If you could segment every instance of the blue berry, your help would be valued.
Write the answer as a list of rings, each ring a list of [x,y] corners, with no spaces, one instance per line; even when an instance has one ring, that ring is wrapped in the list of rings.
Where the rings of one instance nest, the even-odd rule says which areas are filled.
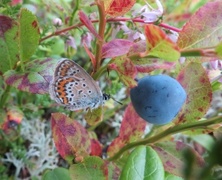
[[[138,81],[138,85],[130,90],[130,95],[133,106],[137,113],[141,117],[148,122],[154,124],[160,124],[158,125],[165,124],[171,122],[180,110],[186,99],[186,93],[182,86],[174,79],[166,75],[155,75],[153,76],[146,76]]]

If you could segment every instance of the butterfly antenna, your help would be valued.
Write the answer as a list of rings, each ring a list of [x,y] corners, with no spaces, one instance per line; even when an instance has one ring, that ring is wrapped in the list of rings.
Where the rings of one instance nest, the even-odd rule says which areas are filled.
[[[106,100],[113,99],[113,100],[121,105],[124,105],[122,103],[118,101],[109,94],[104,93],[103,96],[103,100]]]

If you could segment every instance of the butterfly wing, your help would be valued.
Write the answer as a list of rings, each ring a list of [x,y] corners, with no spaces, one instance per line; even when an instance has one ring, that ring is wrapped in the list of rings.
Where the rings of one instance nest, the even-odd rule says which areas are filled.
[[[74,62],[66,59],[61,60],[56,67],[54,74],[54,78],[51,84],[50,85],[50,94],[51,98],[55,100],[58,104],[65,106],[69,109],[72,110],[76,110],[89,108],[93,109],[98,107],[98,106],[102,105],[103,100],[103,96],[101,91],[98,85],[97,84],[87,72],[80,66]]]

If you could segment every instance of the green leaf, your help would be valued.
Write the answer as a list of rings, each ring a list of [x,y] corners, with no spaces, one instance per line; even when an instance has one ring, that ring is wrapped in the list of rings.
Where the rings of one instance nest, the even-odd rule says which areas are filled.
[[[213,82],[212,83],[212,91],[214,92],[218,90],[221,90],[222,89],[222,85],[219,81],[215,81]]]
[[[192,139],[201,145],[206,149],[209,151],[211,151],[213,146],[215,143],[215,142],[212,136],[211,136],[207,134],[199,134],[201,135],[192,136],[191,139]]]
[[[19,45],[18,36],[18,23],[12,19],[6,16],[1,16],[0,14],[0,75],[2,72],[2,74],[8,70],[9,70],[13,69],[16,64],[19,60],[19,52],[18,43]]]
[[[55,179],[60,180],[58,179],[67,180],[71,180],[69,173],[69,171],[67,169],[63,168],[56,168],[50,171],[48,171],[44,174],[42,179],[45,180],[57,180]]]
[[[143,146],[139,146],[131,153],[122,171],[120,178],[120,180],[150,180],[154,179],[163,180],[164,178],[164,169],[161,161],[157,153],[150,147]]]
[[[106,179],[114,180],[118,180],[118,179],[120,172],[119,168],[114,164],[115,163],[105,161],[98,157],[89,157],[85,158],[83,163],[75,164],[71,166],[69,170],[71,175],[72,179],[81,180],[108,180]]]
[[[30,57],[34,54],[39,43],[39,39],[40,37],[38,23],[36,16],[33,15],[29,10],[25,9],[21,9],[19,18],[19,22],[20,26],[19,25],[20,45],[20,57],[22,62],[28,61]]]
[[[219,58],[222,58],[222,42],[218,44],[215,49],[216,53]]]
[[[185,104],[180,114],[177,116],[177,120],[175,122],[179,123],[180,122],[193,122],[199,120],[204,116],[208,109],[210,105],[212,98],[212,89],[210,81],[205,70],[200,63],[192,62],[191,62],[182,70],[178,76],[177,80],[179,81],[184,88],[187,94],[187,99]]]
[[[165,172],[165,180],[183,180],[183,178],[179,177],[169,173]]]

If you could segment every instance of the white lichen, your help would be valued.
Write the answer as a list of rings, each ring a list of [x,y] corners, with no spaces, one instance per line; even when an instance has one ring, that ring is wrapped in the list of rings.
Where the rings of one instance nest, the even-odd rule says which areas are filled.
[[[39,178],[41,177],[43,172],[47,169],[52,169],[57,167],[58,157],[58,153],[53,142],[51,130],[49,125],[50,124],[45,121],[41,121],[40,119],[37,119],[33,120],[23,120],[22,124],[21,125],[21,136],[30,143],[24,157],[19,159],[14,153],[15,152],[11,151],[5,154],[5,157],[0,160],[5,163],[10,163],[14,165],[16,169],[15,175],[15,179],[19,179],[19,175],[21,171],[27,169],[31,177],[35,177]]]

